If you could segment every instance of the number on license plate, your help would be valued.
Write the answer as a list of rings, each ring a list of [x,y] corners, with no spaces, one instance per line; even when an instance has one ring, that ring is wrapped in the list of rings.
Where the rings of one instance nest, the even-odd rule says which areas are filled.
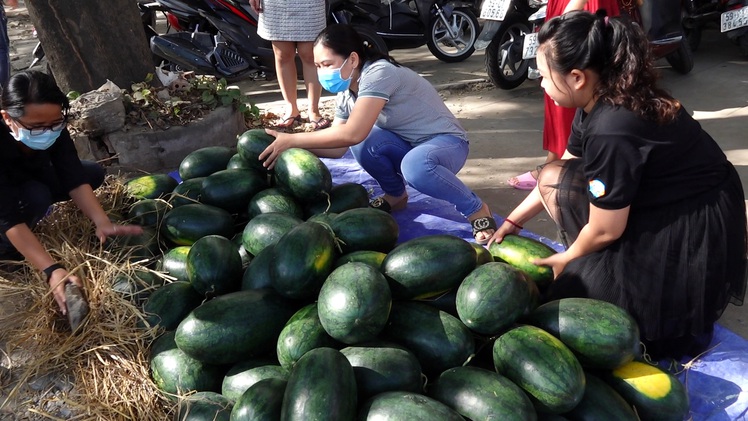
[[[721,14],[721,32],[725,32],[743,27],[748,26],[748,5],[739,9],[728,11]]]
[[[504,20],[507,12],[511,5],[511,0],[485,0],[481,8],[480,18],[484,19],[502,21]]]
[[[535,58],[537,54],[537,50],[539,46],[538,41],[538,33],[529,33],[524,36],[523,49],[523,54],[522,58],[526,60],[527,59]]]

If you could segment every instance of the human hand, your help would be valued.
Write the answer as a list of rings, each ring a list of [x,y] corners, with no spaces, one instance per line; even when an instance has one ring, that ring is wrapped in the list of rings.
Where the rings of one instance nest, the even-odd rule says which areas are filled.
[[[97,226],[96,233],[97,238],[99,239],[101,243],[105,242],[107,237],[111,236],[128,235],[126,236],[135,235],[139,235],[143,233],[142,227],[135,225],[120,225],[109,222],[110,223],[105,223],[100,226]]]
[[[265,150],[259,154],[258,158],[267,169],[271,169],[273,168],[278,157],[282,152],[292,147],[291,142],[292,138],[290,134],[282,133],[269,129],[265,129],[266,133],[276,138]]]
[[[262,0],[249,0],[250,7],[257,13],[261,13],[263,11],[262,4]]]
[[[501,243],[506,235],[513,234],[518,235],[521,229],[515,225],[510,223],[505,219],[504,221],[489,239],[488,244],[487,242],[486,247],[490,247],[493,242]]]
[[[569,261],[570,260],[565,252],[561,252],[552,255],[546,258],[538,259],[534,260],[532,263],[539,266],[544,266],[551,267],[554,275],[554,279],[558,277],[560,273],[564,270]]]
[[[64,268],[58,268],[52,272],[48,282],[54,298],[62,314],[67,316],[67,308],[65,294],[65,283],[70,281],[82,289],[83,287],[82,283],[79,277],[72,275]]]

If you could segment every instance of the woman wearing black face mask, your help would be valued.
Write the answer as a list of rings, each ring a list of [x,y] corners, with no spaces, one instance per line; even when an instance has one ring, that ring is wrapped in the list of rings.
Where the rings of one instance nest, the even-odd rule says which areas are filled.
[[[116,225],[111,222],[92,191],[103,183],[105,172],[97,163],[80,161],[66,126],[69,101],[49,75],[34,70],[14,74],[3,90],[0,99],[2,122],[0,129],[0,260],[19,260],[24,258],[45,275],[62,314],[67,314],[63,284],[68,281],[82,287],[80,279],[55,262],[31,230],[44,216],[51,205],[56,202],[72,199],[85,215],[95,223],[97,236],[102,242],[110,235],[133,235],[142,233],[141,227],[130,225]]]

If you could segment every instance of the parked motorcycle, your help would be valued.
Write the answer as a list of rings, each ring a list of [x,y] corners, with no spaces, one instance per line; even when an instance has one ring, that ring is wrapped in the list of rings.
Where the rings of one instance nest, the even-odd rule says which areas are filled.
[[[475,45],[477,49],[486,48],[486,67],[489,78],[500,89],[512,89],[523,83],[528,78],[529,58],[525,49],[525,36],[534,32],[529,18],[546,4],[548,0],[485,0],[481,9],[481,17],[487,21]],[[659,0],[657,1],[645,1],[638,5],[631,1],[632,8],[627,11],[625,7],[620,12],[629,14],[631,18],[640,23],[648,34],[655,59],[665,58],[674,70],[683,74],[690,72],[693,67],[693,55],[680,23],[681,0]]]
[[[459,0],[341,0],[331,5],[331,12],[335,22],[352,24],[359,27],[370,26],[384,40],[387,50],[416,48],[426,44],[433,56],[444,62],[458,62],[464,60],[473,54],[475,41],[480,31],[480,25],[473,10],[475,6],[471,1]]]
[[[701,40],[701,32],[706,25],[713,22],[718,24],[721,32],[725,33],[729,39],[738,44],[743,55],[748,55],[748,0],[686,0],[686,7],[682,22],[690,46],[693,52],[698,48]]]

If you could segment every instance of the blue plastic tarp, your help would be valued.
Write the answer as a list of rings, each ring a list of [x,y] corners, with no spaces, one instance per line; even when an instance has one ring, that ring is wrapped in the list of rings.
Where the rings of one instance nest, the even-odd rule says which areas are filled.
[[[694,421],[713,421],[748,420],[748,341],[725,328],[717,324],[715,328],[714,337],[707,353],[692,361],[680,361],[685,367],[676,367],[677,377],[687,387],[691,409],[691,416]],[[407,209],[393,213],[400,227],[399,242],[403,242],[416,237],[435,234],[451,234],[469,241],[474,241],[469,224],[455,209],[449,202],[428,197],[408,187],[409,199]],[[364,185],[373,197],[383,194],[378,185],[357,163],[349,153],[341,159],[323,159],[333,175],[333,184],[352,182]],[[562,244],[524,229],[521,235],[536,239],[559,251],[564,249]],[[493,215],[500,224],[504,219],[499,215]],[[667,368],[667,363],[663,361],[660,365]]]

